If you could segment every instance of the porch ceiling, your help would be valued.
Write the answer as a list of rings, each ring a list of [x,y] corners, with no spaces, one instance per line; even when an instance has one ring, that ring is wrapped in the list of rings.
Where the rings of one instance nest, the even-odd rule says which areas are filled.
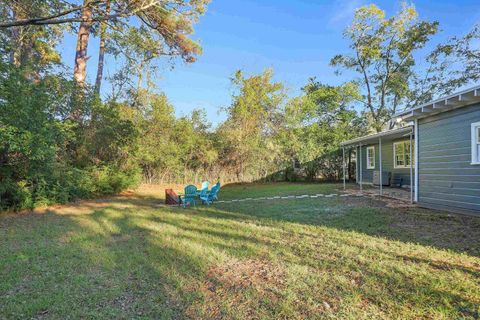
[[[388,141],[404,137],[408,137],[409,135],[413,133],[413,126],[407,126],[402,128],[386,131],[379,133],[369,135],[346,141],[342,142],[341,145],[343,147],[354,147],[362,145],[366,145],[376,143],[378,143],[379,137],[384,141]]]

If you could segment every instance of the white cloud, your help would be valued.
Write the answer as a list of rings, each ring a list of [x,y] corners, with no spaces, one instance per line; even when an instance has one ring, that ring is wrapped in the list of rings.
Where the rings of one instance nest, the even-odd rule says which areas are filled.
[[[344,25],[348,23],[352,19],[356,9],[361,6],[365,4],[365,0],[336,0],[335,2],[329,22],[330,25],[336,25],[340,24]]]

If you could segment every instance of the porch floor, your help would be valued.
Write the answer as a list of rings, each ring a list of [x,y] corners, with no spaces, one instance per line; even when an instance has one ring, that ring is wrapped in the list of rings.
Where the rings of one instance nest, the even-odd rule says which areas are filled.
[[[410,202],[411,200],[411,195],[410,188],[397,188],[385,186],[383,188],[383,196],[400,200]],[[378,196],[380,191],[379,186],[375,186],[363,184],[363,193],[369,195],[374,196]],[[360,186],[357,184],[347,184],[347,190],[354,190],[358,192],[360,191]]]

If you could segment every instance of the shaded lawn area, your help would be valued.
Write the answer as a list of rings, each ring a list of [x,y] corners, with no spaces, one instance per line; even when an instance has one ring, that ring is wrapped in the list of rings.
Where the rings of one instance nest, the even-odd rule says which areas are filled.
[[[480,316],[480,219],[415,208],[403,209],[386,207],[383,201],[358,197],[271,200],[236,203],[220,203],[188,209],[162,207],[163,187],[144,187],[131,194],[29,213],[0,215],[0,318],[173,318],[240,319],[287,318],[356,319],[391,318],[474,319]],[[298,194],[337,193],[338,184],[261,184],[228,186],[221,189],[220,198],[227,199]]]

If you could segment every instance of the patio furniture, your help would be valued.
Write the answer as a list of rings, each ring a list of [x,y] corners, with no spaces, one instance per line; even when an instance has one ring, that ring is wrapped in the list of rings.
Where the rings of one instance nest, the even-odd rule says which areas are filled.
[[[212,188],[208,193],[204,194],[201,195],[200,198],[202,201],[202,203],[207,203],[205,204],[210,205],[214,200],[218,199],[217,195],[220,188],[220,184],[218,182],[217,184],[212,187]]]
[[[200,196],[201,192],[205,190],[207,192],[208,192],[209,182],[207,181],[203,181],[201,187],[201,189],[199,190],[197,190],[197,195]]]
[[[195,199],[197,196],[197,187],[193,185],[187,185],[184,190],[184,194],[179,196],[180,202],[183,206],[185,209],[186,207],[186,206],[193,203],[193,206],[196,206]]]
[[[392,186],[393,187],[395,187],[402,188],[403,182],[403,178],[401,177],[396,177],[393,179]]]
[[[214,195],[214,200],[218,200],[218,193],[220,189],[221,185],[220,182],[218,182],[214,185],[218,187],[215,194]],[[213,187],[212,188],[213,190]]]

